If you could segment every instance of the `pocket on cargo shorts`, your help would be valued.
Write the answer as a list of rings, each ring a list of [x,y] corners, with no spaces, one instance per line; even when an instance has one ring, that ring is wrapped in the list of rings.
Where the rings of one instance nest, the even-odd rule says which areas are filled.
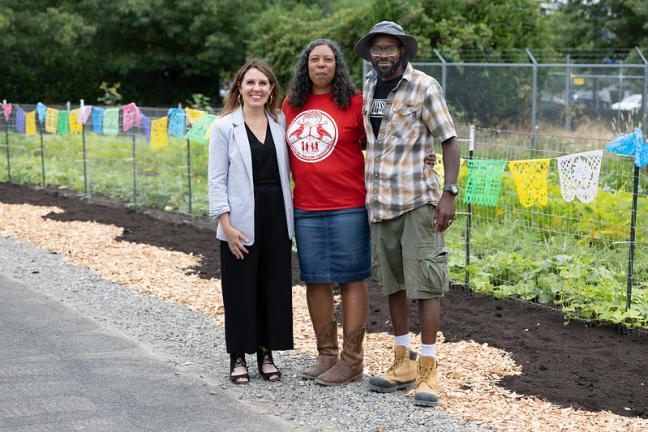
[[[448,249],[444,246],[427,245],[418,247],[417,259],[419,266],[419,273],[416,288],[418,298],[431,298],[440,297],[449,290],[448,253]]]

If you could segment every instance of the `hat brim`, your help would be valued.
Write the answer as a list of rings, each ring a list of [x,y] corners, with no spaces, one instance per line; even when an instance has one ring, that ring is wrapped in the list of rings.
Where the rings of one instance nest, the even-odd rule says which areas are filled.
[[[405,57],[407,61],[411,61],[416,56],[417,50],[417,41],[413,36],[407,35],[399,35],[382,32],[377,32],[373,33],[370,33],[366,35],[357,42],[354,48],[354,52],[362,58],[370,62],[371,62],[372,58],[369,52],[370,44],[371,40],[377,36],[381,35],[390,36],[399,39],[405,48]]]

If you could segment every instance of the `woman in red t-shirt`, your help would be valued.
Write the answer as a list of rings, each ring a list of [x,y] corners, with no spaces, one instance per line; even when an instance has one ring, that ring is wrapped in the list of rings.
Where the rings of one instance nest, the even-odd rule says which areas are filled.
[[[363,344],[368,305],[368,293],[364,280],[371,275],[370,237],[367,213],[365,207],[364,158],[361,152],[365,137],[362,115],[362,95],[358,93],[351,79],[339,45],[331,40],[319,39],[312,42],[304,49],[296,66],[282,109],[286,116],[286,138],[290,153],[290,163],[294,185],[295,230],[302,280],[307,284],[307,302],[317,341],[318,357],[316,364],[302,373],[302,377],[324,385],[344,384],[361,379],[363,370]],[[331,284],[340,284],[344,321],[343,325],[344,339],[342,351],[338,359],[337,325],[333,318],[334,305]]]

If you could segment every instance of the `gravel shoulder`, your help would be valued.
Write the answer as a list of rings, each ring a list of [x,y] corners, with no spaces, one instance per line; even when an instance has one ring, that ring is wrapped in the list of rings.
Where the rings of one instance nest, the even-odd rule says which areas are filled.
[[[325,388],[298,378],[298,373],[313,359],[305,355],[297,355],[293,352],[277,353],[275,360],[285,373],[285,379],[279,384],[265,383],[257,376],[254,359],[248,358],[253,382],[248,386],[232,386],[227,379],[228,359],[225,349],[223,330],[207,315],[193,311],[185,306],[138,294],[128,288],[106,281],[90,270],[74,266],[64,261],[56,254],[47,252],[5,237],[0,237],[0,271],[34,288],[106,327],[125,334],[166,362],[179,374],[191,375],[207,384],[205,391],[216,389],[261,413],[274,416],[296,430],[395,431],[474,431],[485,430],[473,424],[463,422],[439,410],[414,407],[410,400],[400,394],[378,395],[367,391],[366,381],[339,388]]]

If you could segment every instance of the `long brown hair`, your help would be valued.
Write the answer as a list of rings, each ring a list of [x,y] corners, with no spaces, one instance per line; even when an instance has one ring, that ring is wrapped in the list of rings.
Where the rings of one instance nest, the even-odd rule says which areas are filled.
[[[236,110],[242,103],[239,98],[241,97],[240,88],[243,79],[246,73],[251,69],[257,69],[267,77],[272,88],[269,97],[264,106],[265,113],[276,121],[280,94],[279,87],[276,77],[272,69],[264,60],[254,58],[248,61],[242,66],[234,76],[233,83],[224,99],[224,104],[221,116],[226,115]]]

